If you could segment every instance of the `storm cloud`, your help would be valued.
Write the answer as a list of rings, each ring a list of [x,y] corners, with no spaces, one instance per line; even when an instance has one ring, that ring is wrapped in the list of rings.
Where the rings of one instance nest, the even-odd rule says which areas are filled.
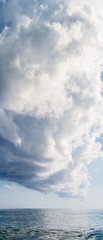
[[[53,191],[57,193],[61,196],[76,197],[86,197],[88,191],[89,181],[88,165],[96,158],[103,158],[102,147],[102,143],[100,139],[103,132],[103,103],[102,92],[103,84],[101,80],[101,74],[103,67],[103,32],[102,34],[103,25],[102,12],[101,7],[103,4],[101,0],[85,0],[78,0],[78,6],[76,0],[38,1],[10,0],[0,1],[0,103],[0,179],[12,181],[32,189],[45,192]]]

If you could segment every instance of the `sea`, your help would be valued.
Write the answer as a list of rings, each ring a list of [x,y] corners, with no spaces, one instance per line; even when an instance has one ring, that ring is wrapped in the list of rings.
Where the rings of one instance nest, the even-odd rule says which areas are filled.
[[[86,239],[93,240],[103,240],[103,211],[101,210],[80,210],[82,211],[63,209],[10,209],[6,210],[0,210],[0,240],[27,240],[35,239],[38,240],[79,240],[77,239],[84,240],[88,240]]]

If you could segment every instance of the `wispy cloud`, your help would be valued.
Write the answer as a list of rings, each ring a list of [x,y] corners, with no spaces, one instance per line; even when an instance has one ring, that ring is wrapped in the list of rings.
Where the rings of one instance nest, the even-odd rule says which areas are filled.
[[[16,186],[4,185],[4,188],[6,188],[10,190],[12,190],[16,192]]]
[[[92,0],[86,1],[79,0],[78,6],[76,0],[68,1],[61,0],[55,1],[44,1],[42,5],[35,1],[19,1],[9,0],[4,4],[2,1],[0,10],[1,14],[0,53],[0,152],[0,178],[9,180],[20,184],[32,189],[45,192],[54,191],[62,196],[77,197],[84,197],[87,193],[89,184],[89,180],[87,165],[95,158],[103,156],[101,149],[101,142],[96,141],[103,131],[103,99],[101,95],[103,84],[100,78],[102,69],[102,49],[103,35],[102,30],[103,26],[102,13],[101,9],[103,5],[102,1]],[[5,12],[7,13],[5,18]]]

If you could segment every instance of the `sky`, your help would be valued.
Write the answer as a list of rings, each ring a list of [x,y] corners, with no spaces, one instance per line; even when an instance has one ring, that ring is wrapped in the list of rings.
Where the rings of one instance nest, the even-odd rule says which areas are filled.
[[[103,0],[78,0],[78,5],[76,0],[18,0],[0,0],[0,208],[90,208],[103,209],[103,176],[102,172],[103,166],[103,15],[102,11],[103,7]]]

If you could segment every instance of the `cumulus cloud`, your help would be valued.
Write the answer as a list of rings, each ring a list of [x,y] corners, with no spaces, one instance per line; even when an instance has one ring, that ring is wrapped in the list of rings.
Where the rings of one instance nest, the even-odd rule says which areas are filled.
[[[79,0],[78,5],[75,0],[71,0],[44,1],[42,5],[35,1],[19,1],[8,0],[5,4],[1,3],[1,13],[7,12],[6,17],[1,14],[0,52],[0,152],[0,178],[15,182],[35,190],[46,192],[53,191],[57,193],[61,196],[78,197],[85,197],[87,193],[89,184],[88,164],[96,158],[103,156],[101,149],[102,145],[101,141],[97,141],[103,132],[103,103],[102,92],[103,84],[101,80],[102,62],[102,48],[103,37],[102,30],[103,24],[101,7],[103,4],[101,0],[97,5],[97,0],[93,0],[85,1]]]

